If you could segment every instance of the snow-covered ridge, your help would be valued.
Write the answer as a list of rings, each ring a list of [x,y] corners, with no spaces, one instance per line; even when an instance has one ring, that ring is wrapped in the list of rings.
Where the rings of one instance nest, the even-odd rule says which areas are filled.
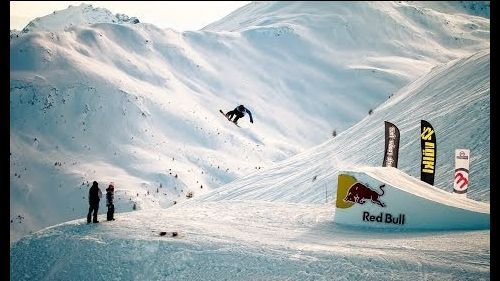
[[[15,38],[19,37],[19,35],[20,31],[16,30],[10,30],[10,38],[13,39],[11,38]]]
[[[90,4],[83,3],[78,6],[73,6],[71,5],[66,9],[59,11],[54,11],[52,14],[34,19],[21,31],[24,33],[39,31],[60,31],[75,26],[79,26],[87,24],[104,23],[118,23],[116,24],[129,23],[134,24],[140,21],[135,17],[130,17],[124,14],[119,13],[115,14],[104,8],[94,7]]]
[[[325,29],[340,30],[344,27],[350,28],[350,23],[355,22],[350,16],[358,17],[357,20],[369,23],[376,29],[387,24],[385,20],[379,21],[383,18],[382,14],[388,15],[400,20],[399,24],[404,26],[408,23],[408,19],[413,20],[417,23],[431,28],[430,23],[434,25],[439,22],[451,26],[455,26],[461,22],[460,18],[474,16],[489,19],[490,11],[490,1],[385,1],[381,3],[369,3],[373,1],[334,1],[310,3],[299,1],[288,2],[280,1],[255,1],[240,8],[220,20],[206,26],[201,30],[214,31],[240,31],[273,25],[280,22],[292,25],[302,25],[313,20],[322,22]],[[444,20],[439,17],[435,17],[436,13],[443,15],[454,15]],[[314,8],[321,7],[321,9]]]
[[[444,13],[448,13],[455,14],[460,13],[469,14],[481,17],[490,18],[490,1],[415,1],[416,3],[426,5]]]

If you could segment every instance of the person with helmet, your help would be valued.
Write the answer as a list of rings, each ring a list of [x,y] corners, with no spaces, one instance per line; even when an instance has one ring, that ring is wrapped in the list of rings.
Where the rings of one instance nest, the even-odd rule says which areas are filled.
[[[251,112],[243,105],[239,105],[233,110],[226,113],[226,117],[231,121],[237,124],[238,119],[244,117],[246,112],[247,113],[248,113],[250,120],[251,123],[253,123],[253,120]],[[230,120],[234,117],[232,116],[235,115],[234,120]]]
[[[99,222],[97,219],[99,204],[100,198],[102,197],[102,193],[100,189],[98,187],[98,183],[94,180],[93,183],[90,189],[89,190],[89,211],[87,217],[87,223],[91,223],[91,215],[93,210],[93,218],[92,222],[94,223],[98,223]]]
[[[113,202],[114,192],[114,184],[112,181],[112,184],[111,182],[106,190],[106,206],[108,207],[107,216],[107,221],[115,220],[113,216],[114,216],[114,206]]]

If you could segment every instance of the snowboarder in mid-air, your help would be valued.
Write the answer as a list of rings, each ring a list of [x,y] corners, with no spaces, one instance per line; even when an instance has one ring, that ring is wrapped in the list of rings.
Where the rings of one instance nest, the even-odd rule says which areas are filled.
[[[251,112],[246,108],[245,109],[244,105],[238,105],[234,110],[230,111],[225,114],[228,119],[229,120],[236,124],[237,124],[238,119],[244,117],[246,112],[247,113],[248,113],[250,120],[251,123],[253,123],[253,120]],[[230,120],[234,117],[232,116],[235,116],[233,120]]]

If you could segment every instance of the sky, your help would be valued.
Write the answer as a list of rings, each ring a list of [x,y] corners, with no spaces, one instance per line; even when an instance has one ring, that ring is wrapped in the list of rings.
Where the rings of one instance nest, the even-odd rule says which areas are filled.
[[[178,31],[193,31],[198,30],[209,24],[222,18],[238,8],[250,3],[252,1],[10,1],[10,29],[22,30],[32,19],[48,15],[54,11],[65,9],[70,5],[76,6],[82,3],[92,4],[95,7],[105,8],[109,10],[113,13],[122,13],[132,17],[133,16],[137,17],[141,22],[150,23],[162,28],[171,28]]]
[[[425,2],[353,2],[352,6],[333,1],[317,3],[303,2],[259,2],[203,32],[178,32],[132,23],[111,23],[113,18],[91,9],[56,13],[34,25],[30,31],[10,35],[10,275],[13,280],[415,280],[490,280],[490,253],[489,207],[490,199],[490,19],[431,10]],[[435,187],[420,182],[420,120],[431,122],[437,135],[437,161]],[[103,191],[111,181],[115,183],[115,221],[105,221],[106,203],[100,201],[99,224],[86,224],[88,187],[95,179]],[[337,209],[340,173],[345,172],[375,190],[363,205],[344,202],[341,212]],[[452,197],[455,148],[471,149],[470,182],[466,197]],[[381,167],[384,149],[384,123],[387,119],[401,130],[398,169]],[[252,112],[254,124],[245,116],[236,127],[217,111],[233,109],[241,100]],[[406,224],[395,225],[397,231],[368,228],[385,224],[374,219],[382,214],[405,219]],[[80,13],[88,13],[86,19],[105,22],[79,25]],[[340,224],[351,220],[367,227],[353,228]],[[373,220],[362,220],[363,212],[369,212]],[[374,204],[375,192],[384,206]],[[419,231],[429,225],[439,230]]]

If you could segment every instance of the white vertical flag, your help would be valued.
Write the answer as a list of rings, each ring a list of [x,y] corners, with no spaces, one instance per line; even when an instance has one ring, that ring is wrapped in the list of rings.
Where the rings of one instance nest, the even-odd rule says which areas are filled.
[[[469,168],[470,154],[470,150],[466,149],[455,149],[455,165],[454,188],[454,192],[460,194],[466,194],[469,184]]]

